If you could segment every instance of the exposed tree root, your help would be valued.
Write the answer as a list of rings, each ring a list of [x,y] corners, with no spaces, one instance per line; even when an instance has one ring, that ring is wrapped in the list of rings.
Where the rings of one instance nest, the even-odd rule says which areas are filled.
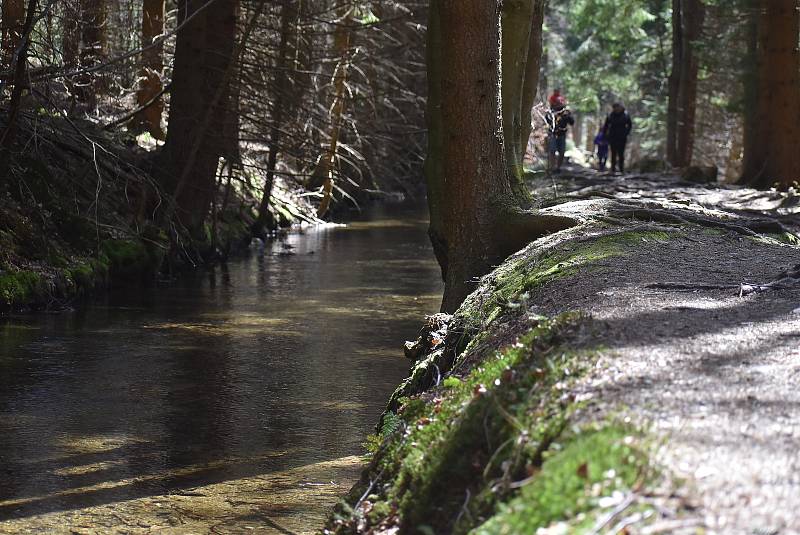
[[[608,209],[608,215],[617,219],[633,219],[671,224],[686,225],[697,225],[728,230],[747,236],[758,236],[762,233],[788,233],[793,234],[791,230],[775,219],[766,218],[738,219],[734,223],[695,213],[689,210],[683,210],[649,206],[621,203],[615,203]]]
[[[749,294],[766,292],[774,290],[789,289],[795,289],[800,288],[800,263],[792,269],[782,272],[777,279],[771,282],[763,284],[748,284],[744,283],[740,285],[740,296],[751,295]]]
[[[741,283],[739,284],[721,284],[670,282],[655,283],[644,286],[649,289],[657,289],[677,291],[686,291],[691,292],[698,291],[721,290],[730,290],[737,289],[740,297],[748,295],[776,290],[793,289],[800,289],[800,264],[790,270],[782,272],[776,279],[770,282],[762,284]]]
[[[511,210],[505,216],[497,232],[497,241],[506,257],[518,251],[537,239],[550,234],[578,226],[583,222],[574,217],[564,215],[548,214],[534,211],[518,210]]]

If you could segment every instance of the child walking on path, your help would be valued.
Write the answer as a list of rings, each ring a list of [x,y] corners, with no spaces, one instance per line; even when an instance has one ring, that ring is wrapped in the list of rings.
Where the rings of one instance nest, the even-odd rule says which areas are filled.
[[[607,159],[608,159],[609,145],[603,128],[601,127],[594,139],[594,143],[598,160],[598,170],[603,171],[606,169]]]

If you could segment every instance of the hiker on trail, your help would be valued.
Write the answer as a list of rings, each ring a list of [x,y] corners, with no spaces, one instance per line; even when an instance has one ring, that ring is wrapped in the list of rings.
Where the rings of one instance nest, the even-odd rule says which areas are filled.
[[[559,172],[563,164],[566,150],[566,136],[570,125],[574,125],[575,121],[569,109],[565,106],[557,104],[547,112],[545,117],[548,127],[548,169],[552,169],[554,161],[556,164],[555,171]]]
[[[612,173],[616,171],[618,164],[620,173],[624,173],[624,155],[628,137],[632,128],[632,122],[630,117],[621,103],[617,102],[612,105],[612,111],[607,117],[603,128],[603,132],[609,144],[611,152],[611,167]]]
[[[596,152],[598,160],[598,170],[603,171],[605,170],[608,157],[609,147],[609,142],[605,135],[603,126],[601,127],[594,139],[594,144],[596,147]]]

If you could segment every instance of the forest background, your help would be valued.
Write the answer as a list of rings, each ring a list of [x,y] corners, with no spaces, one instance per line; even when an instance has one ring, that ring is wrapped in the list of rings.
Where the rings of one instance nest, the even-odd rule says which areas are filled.
[[[423,164],[427,146],[426,35],[429,5],[422,1],[285,0],[278,2],[243,0],[2,0],[1,140],[0,189],[3,215],[0,224],[0,259],[4,272],[3,295],[5,303],[32,301],[47,286],[49,298],[112,275],[137,277],[219,258],[255,237],[298,221],[316,222],[390,195],[424,196]],[[747,145],[760,137],[753,124],[773,124],[760,118],[759,102],[775,96],[758,88],[759,2],[679,0],[572,0],[556,3],[534,2],[544,17],[538,100],[543,101],[549,89],[561,86],[577,116],[572,157],[588,162],[593,136],[613,101],[623,101],[636,122],[630,153],[645,171],[700,164],[717,166],[724,181],[735,182],[743,176],[761,187],[773,186],[760,166],[745,172]],[[534,168],[542,165],[542,103],[532,110],[533,134],[526,160]],[[791,130],[782,133],[791,144]]]

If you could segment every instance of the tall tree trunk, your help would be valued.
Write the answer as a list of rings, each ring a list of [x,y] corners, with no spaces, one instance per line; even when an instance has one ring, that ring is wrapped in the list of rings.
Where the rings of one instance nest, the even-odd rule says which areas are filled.
[[[500,36],[501,0],[436,0],[431,3],[431,23],[429,27],[429,84],[432,91],[429,103],[429,122],[433,127],[427,165],[429,192],[432,196],[431,235],[446,280],[442,311],[453,312],[476,285],[476,278],[484,274],[510,254],[545,232],[564,228],[574,222],[565,218],[543,218],[519,209],[523,199],[515,193],[511,174],[506,164],[503,137],[503,110],[501,106],[501,85]]]
[[[14,56],[20,43],[25,19],[25,0],[2,0],[2,60],[0,63],[4,71],[13,67]]]
[[[672,0],[672,60],[671,71],[668,82],[667,127],[667,136],[666,147],[667,159],[671,165],[676,166],[678,161],[677,142],[678,137],[679,107],[678,102],[681,83],[681,69],[683,52],[683,27],[681,17],[681,0]]]
[[[135,122],[144,127],[154,138],[163,140],[166,136],[161,126],[161,120],[164,109],[164,102],[160,97],[156,99],[163,89],[162,79],[163,63],[163,44],[158,44],[151,47],[156,39],[164,33],[165,7],[165,0],[144,0],[143,5],[141,35],[141,43],[143,47],[149,47],[142,53],[142,69],[140,73],[140,84],[137,93],[137,102],[140,107],[148,106],[137,114]],[[153,99],[157,100],[148,105]]]
[[[238,61],[233,60],[229,67],[230,73],[230,81],[227,85],[227,92],[224,98],[227,103],[224,116],[224,122],[222,134],[224,141],[221,155],[229,166],[240,168],[242,161],[240,143],[240,135],[241,123],[240,119],[241,89],[242,85],[240,65]],[[241,17],[240,0],[232,0],[235,11],[235,19],[237,27]],[[247,9],[248,21],[252,15]],[[233,55],[233,47],[229,52]]]
[[[530,124],[530,115],[538,80],[538,68],[540,57],[531,58],[532,44],[537,38],[541,41],[541,28],[535,29],[532,23],[539,0],[505,0],[502,4],[502,114],[505,145],[505,162],[512,179],[512,185],[517,195],[523,197],[527,196],[523,179],[524,170],[523,165],[524,154],[523,145],[524,132],[530,132],[525,126]],[[524,109],[529,101],[532,106]],[[536,72],[532,72],[533,66],[537,67]]]
[[[534,4],[530,35],[530,44],[528,53],[527,70],[523,91],[523,99],[522,104],[523,120],[520,141],[521,155],[525,155],[532,130],[532,113],[540,83],[540,74],[543,61],[543,26],[546,0],[534,0]]]
[[[37,5],[37,0],[28,0],[26,13],[22,28],[17,37],[17,49],[12,55],[13,79],[12,77],[13,86],[8,111],[8,115],[5,127],[0,135],[0,176],[4,181],[7,175],[10,158],[6,152],[14,143],[17,131],[17,119],[22,103],[22,94],[25,84],[28,56],[28,52],[30,45],[30,35],[33,28],[35,12]]]
[[[107,45],[108,8],[106,0],[80,0],[82,25],[80,33],[82,42],[82,48],[80,54],[81,67],[92,68],[103,62],[106,55]],[[82,100],[92,106],[96,106],[98,93],[105,91],[106,87],[103,75],[95,72],[82,75],[79,79],[80,88],[79,93]]]
[[[291,85],[292,77],[288,70],[288,63],[290,48],[294,45],[292,27],[297,21],[298,11],[294,0],[283,0],[281,10],[281,30],[276,65],[276,89],[271,112],[271,122],[269,152],[267,170],[263,194],[260,202],[258,219],[256,223],[256,230],[260,231],[267,224],[269,215],[269,208],[282,137],[282,129],[287,105],[294,107],[297,97],[290,98]],[[294,55],[296,60],[300,48],[295,46]],[[293,69],[297,69],[297,65],[292,65]]]
[[[758,49],[756,118],[751,143],[746,147],[744,180],[753,186],[768,187],[776,183],[785,189],[800,179],[800,159],[797,155],[797,141],[800,130],[800,57],[797,44],[800,31],[800,17],[797,0],[761,0],[758,27]]]
[[[758,28],[760,8],[760,0],[747,0],[746,29],[746,52],[743,58],[742,67],[743,110],[742,119],[743,130],[742,137],[742,167],[740,172],[752,174],[747,171],[754,168],[758,165],[749,161],[760,153],[758,146],[760,142],[758,136],[758,66],[759,60],[758,47],[759,41]],[[738,177],[738,181],[746,182],[746,176],[743,174]]]
[[[195,15],[177,34],[167,138],[159,159],[164,189],[174,195],[174,214],[196,238],[202,237],[202,229],[215,191],[216,175],[224,141],[223,132],[226,101],[220,96],[226,93],[236,35],[236,4],[231,1],[216,1],[207,6],[206,0],[180,0],[178,4],[178,23],[181,24],[191,16]]]
[[[697,91],[699,64],[699,59],[696,49],[696,43],[701,36],[705,13],[705,7],[700,0],[682,0],[681,12],[682,32],[682,45],[680,71],[680,88],[678,94],[678,124],[676,146],[676,157],[675,164],[680,167],[691,165],[694,147],[697,100]]]
[[[333,168],[335,161],[343,123],[346,100],[346,86],[350,59],[351,29],[353,9],[348,0],[339,0],[337,10],[337,22],[333,37],[334,41],[333,46],[334,52],[339,59],[333,78],[334,99],[329,113],[330,127],[330,134],[328,147],[320,158],[311,176],[310,185],[315,186],[321,183],[323,190],[323,198],[318,209],[318,217],[324,216],[328,210],[332,199],[333,184]]]
[[[581,141],[585,118],[582,113],[573,113],[573,117],[575,122],[572,128],[572,136],[576,149],[580,149],[581,145]]]
[[[428,148],[424,166],[427,189],[427,196],[430,218],[428,234],[436,257],[441,269],[443,281],[447,279],[448,263],[448,247],[444,225],[443,203],[445,195],[443,178],[444,172],[444,127],[442,113],[444,97],[442,86],[443,62],[442,45],[442,24],[439,13],[439,0],[430,0],[429,17],[426,39],[427,91],[426,125],[428,132]]]

